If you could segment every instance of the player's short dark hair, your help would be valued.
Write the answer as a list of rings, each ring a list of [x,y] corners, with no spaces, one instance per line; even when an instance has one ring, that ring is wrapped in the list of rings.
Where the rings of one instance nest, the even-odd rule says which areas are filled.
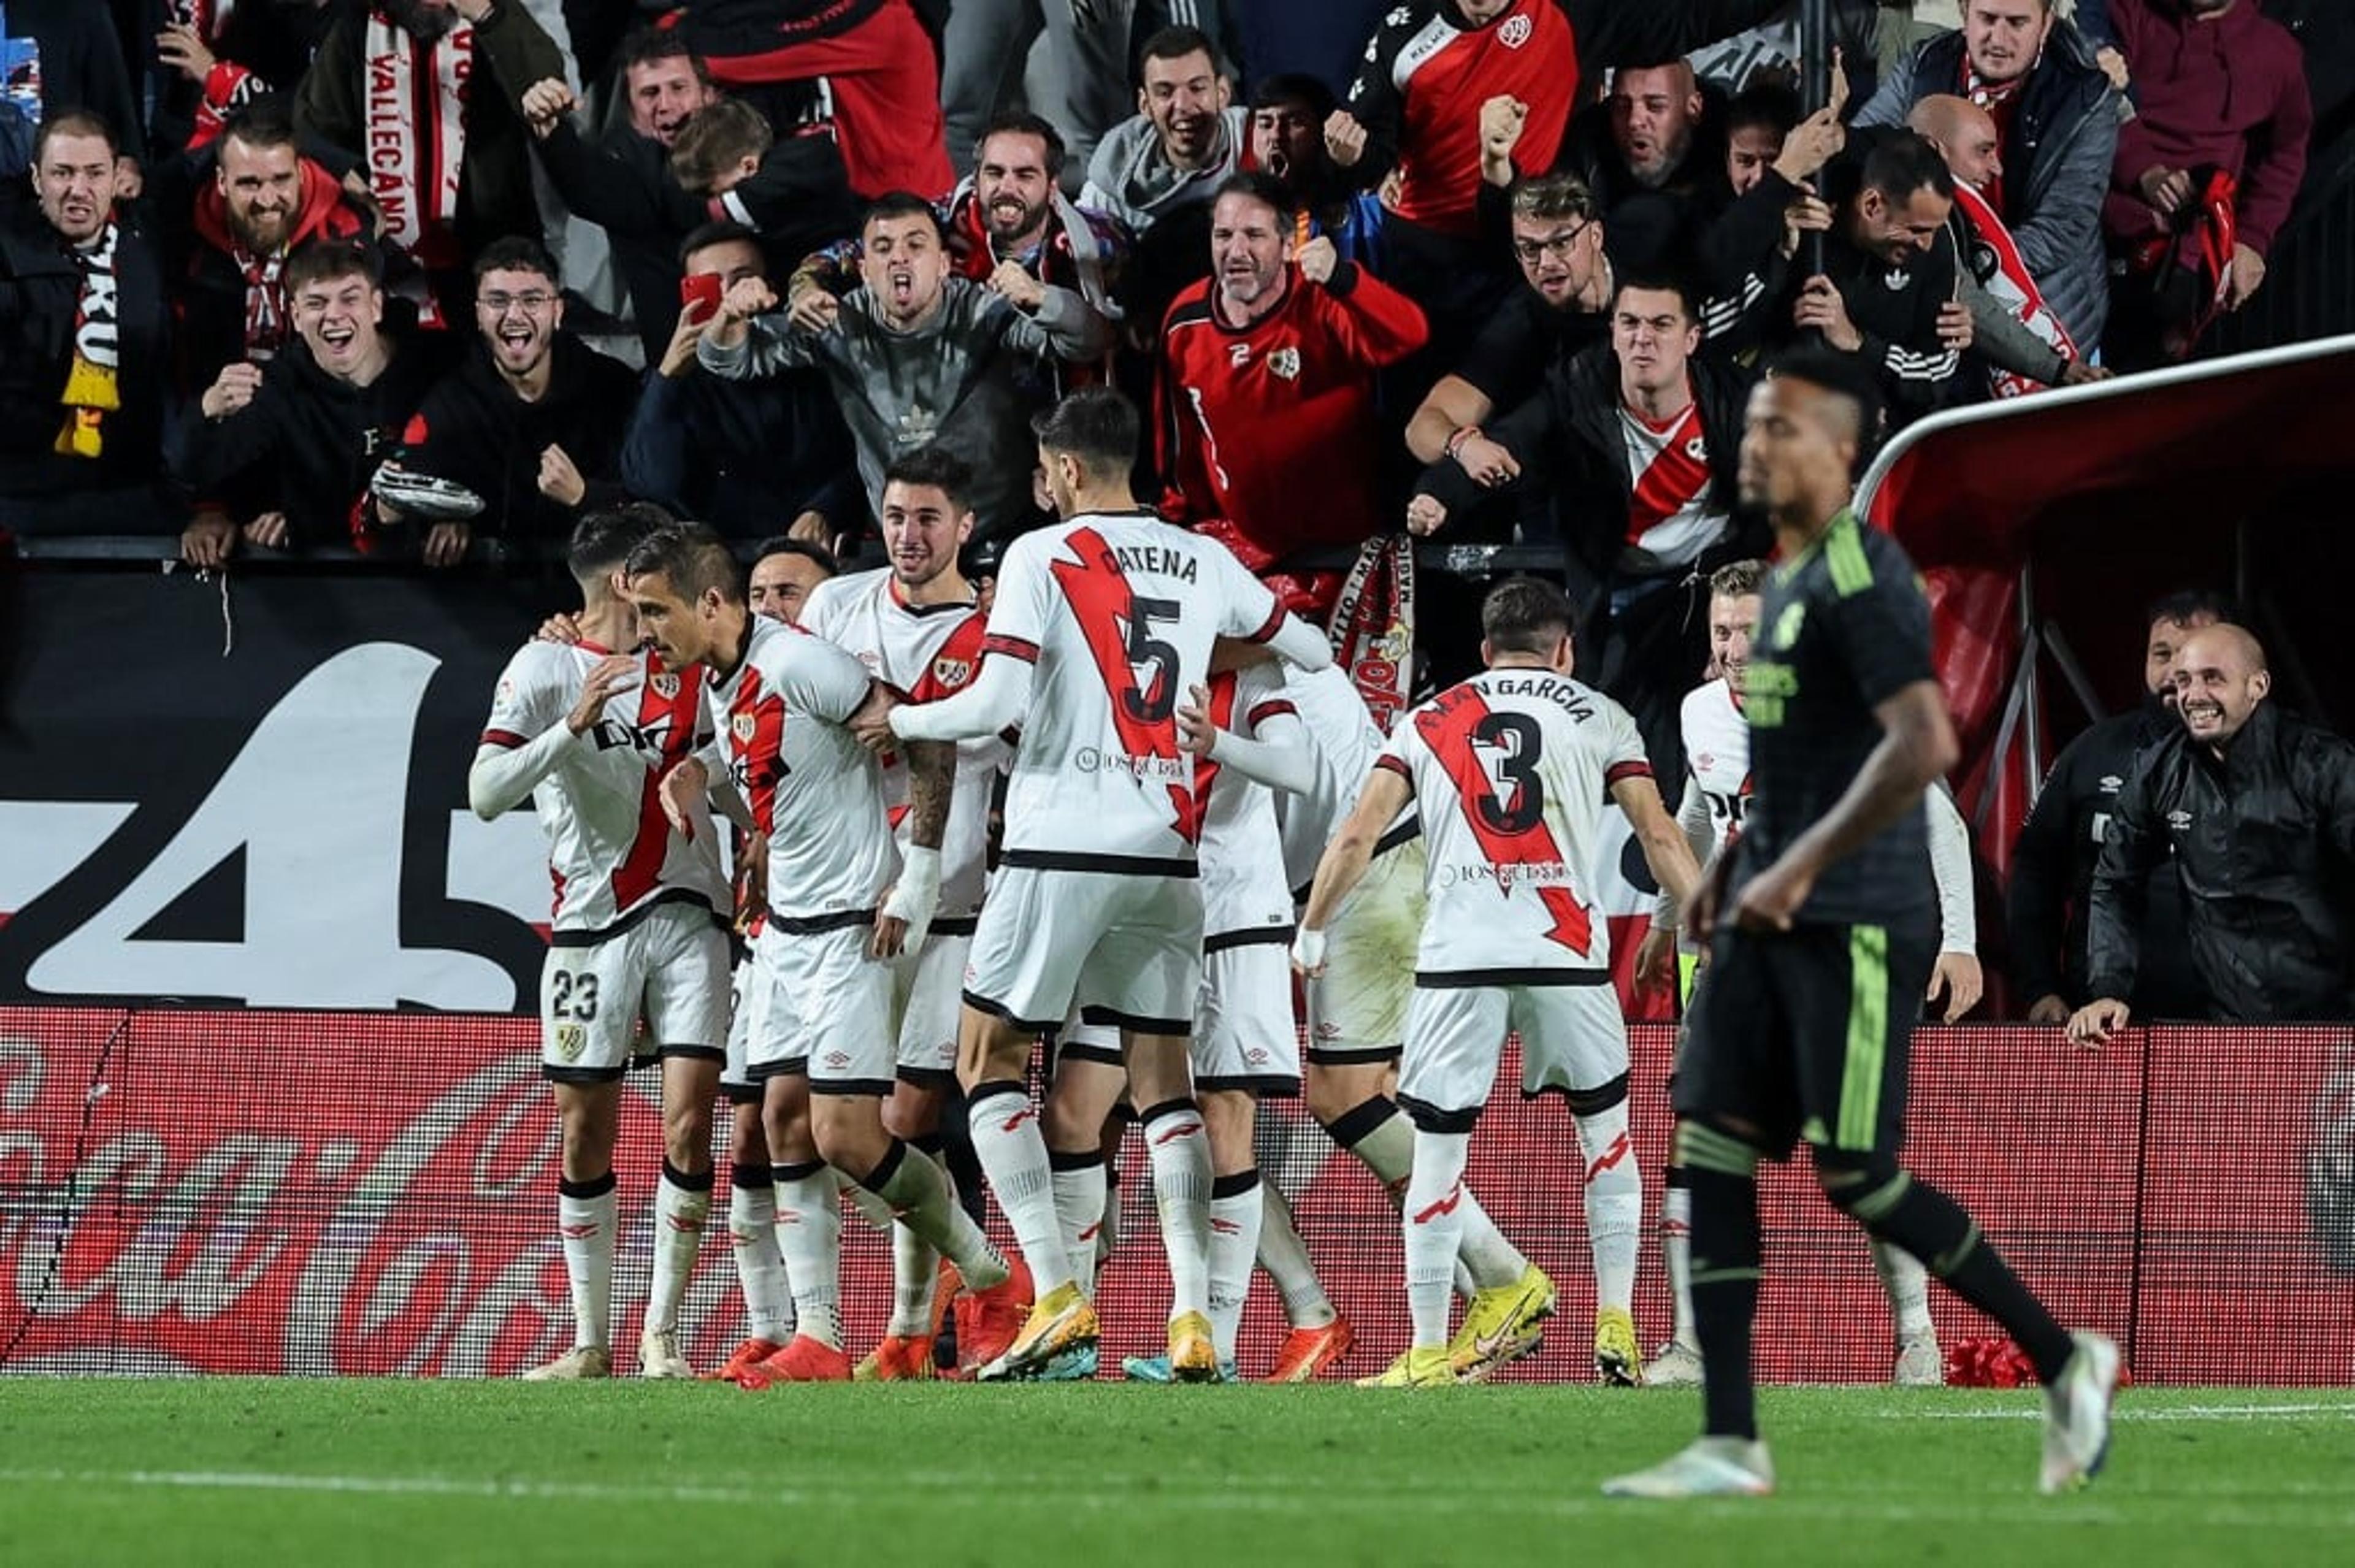
[[[624,78],[631,68],[679,58],[687,59],[698,80],[708,86],[712,83],[705,59],[691,48],[680,30],[646,26],[633,30],[623,38],[616,52],[616,72]]]
[[[1754,81],[1732,100],[1727,108],[1724,124],[1728,135],[1746,129],[1764,128],[1773,131],[1778,138],[1786,137],[1804,116],[1802,101],[1797,92],[1786,83],[1770,79]]]
[[[1253,111],[1296,105],[1308,111],[1320,126],[1339,104],[1331,88],[1319,78],[1305,72],[1279,72],[1262,78],[1254,86],[1248,105]]]
[[[669,511],[650,501],[625,501],[613,506],[586,512],[575,526],[567,543],[566,566],[577,581],[586,584],[602,581],[625,565],[636,545],[658,530],[677,526],[677,520]]]
[[[2147,606],[2145,622],[2146,627],[2164,622],[2187,626],[2202,616],[2225,624],[2238,623],[2237,606],[2228,595],[2203,588],[2192,588],[2169,592],[2152,601]]]
[[[1262,170],[1243,170],[1229,176],[1215,188],[1214,202],[1237,195],[1264,204],[1282,219],[1293,209],[1294,201],[1283,184]]]
[[[1201,28],[1193,26],[1179,24],[1163,27],[1148,37],[1138,49],[1138,77],[1141,83],[1145,63],[1152,60],[1177,61],[1200,53],[1209,59],[1214,72],[1219,69],[1219,55],[1213,41]]]
[[[689,231],[679,245],[676,257],[683,269],[693,253],[716,245],[740,241],[750,243],[761,256],[765,272],[768,256],[758,231],[744,224],[729,219],[705,223]]]
[[[1075,390],[1033,420],[1033,432],[1041,449],[1077,457],[1091,474],[1125,474],[1135,464],[1140,441],[1140,420],[1135,405],[1117,389],[1098,385]]]
[[[1620,299],[1632,289],[1676,295],[1685,318],[1697,325],[1701,320],[1702,293],[1689,278],[1668,268],[1657,266],[1649,269],[1632,269],[1615,275],[1610,307],[1615,315]]]
[[[1576,175],[1563,170],[1519,179],[1514,183],[1509,198],[1511,217],[1529,220],[1551,221],[1571,219],[1592,220],[1601,215],[1590,187]]]
[[[779,534],[763,539],[753,548],[752,561],[754,565],[772,556],[783,555],[798,557],[815,563],[829,577],[839,575],[841,564],[833,551],[815,543]]]
[[[35,135],[33,153],[36,169],[52,140],[61,135],[93,136],[103,140],[112,155],[120,156],[121,142],[111,123],[101,115],[91,110],[77,107],[53,112],[44,119]]]
[[[970,509],[969,501],[975,477],[973,466],[948,447],[934,443],[898,455],[887,466],[884,476],[886,486],[895,482],[910,485],[937,488],[948,498],[952,511],[960,515]]]
[[[493,240],[477,255],[471,272],[477,283],[492,271],[536,272],[555,285],[559,282],[556,265],[544,248],[537,241],[519,236],[506,236]]]
[[[863,236],[868,227],[878,222],[894,219],[922,217],[930,222],[937,238],[945,243],[945,235],[937,208],[927,198],[910,191],[901,189],[888,192],[878,197],[864,209],[859,219],[859,233]]]
[[[640,539],[629,552],[623,569],[626,577],[634,580],[660,573],[681,598],[693,602],[714,591],[729,603],[742,603],[746,598],[746,572],[719,534],[705,523],[678,522],[658,528]]]
[[[991,140],[1000,135],[1023,135],[1037,138],[1044,147],[1044,167],[1051,176],[1059,172],[1066,161],[1067,148],[1063,138],[1056,127],[1042,116],[1025,111],[1007,111],[995,115],[985,124],[975,143],[975,163],[979,165],[981,149]]]
[[[673,176],[684,189],[696,194],[708,193],[719,176],[747,156],[762,157],[774,143],[774,130],[769,120],[750,105],[731,98],[722,98],[694,112],[677,130],[667,160]]]
[[[289,255],[281,278],[285,297],[291,302],[305,286],[354,274],[364,276],[372,287],[381,287],[381,270],[375,248],[357,240],[318,239],[304,242]]]
[[[1762,592],[1770,568],[1768,562],[1761,559],[1751,558],[1730,562],[1717,569],[1709,579],[1709,590],[1712,597],[1736,598],[1757,594]]]
[[[1507,579],[1491,589],[1481,603],[1482,634],[1492,653],[1549,654],[1560,639],[1575,631],[1575,611],[1561,587],[1541,578],[1520,575]]]
[[[291,115],[283,101],[272,95],[265,95],[233,110],[225,121],[221,135],[223,140],[234,139],[248,147],[257,149],[297,145],[297,136]]]
[[[1859,434],[1856,463],[1859,469],[1869,460],[1881,425],[1881,398],[1872,374],[1854,357],[1815,346],[1793,347],[1774,357],[1768,367],[1767,378],[1798,380],[1853,404]]]
[[[1925,138],[1909,129],[1891,127],[1874,137],[1865,152],[1860,165],[1859,192],[1868,189],[1879,192],[1886,200],[1903,206],[1925,185],[1942,199],[1951,201],[1955,194],[1953,177],[1942,154]]]

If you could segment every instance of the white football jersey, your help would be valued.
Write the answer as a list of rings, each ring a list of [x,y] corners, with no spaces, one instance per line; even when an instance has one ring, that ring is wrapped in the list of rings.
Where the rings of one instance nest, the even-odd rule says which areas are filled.
[[[1290,931],[1294,905],[1285,874],[1273,790],[1220,763],[1214,756],[1195,759],[1195,787],[1201,809],[1200,864],[1206,942],[1247,932]],[[1255,740],[1259,724],[1280,714],[1295,713],[1273,665],[1262,665],[1242,672],[1226,672],[1210,677],[1208,717],[1218,728]]]
[[[1200,830],[1190,756],[1178,748],[1175,710],[1192,685],[1205,683],[1214,640],[1220,635],[1260,640],[1274,636],[1284,617],[1273,594],[1221,544],[1140,512],[1085,515],[1018,538],[1003,558],[985,647],[990,656],[1034,662],[1032,695],[1014,757],[1006,805],[1005,864],[1192,876]]]
[[[1282,667],[1282,691],[1308,732],[1315,760],[1315,783],[1307,793],[1279,795],[1276,805],[1283,845],[1284,874],[1298,901],[1305,901],[1323,852],[1352,810],[1383,748],[1385,739],[1348,673],[1337,665],[1315,672]],[[1411,805],[1384,836],[1385,843],[1397,837],[1412,837],[1415,829],[1415,811]]]
[[[1484,983],[1507,984],[1531,972],[1609,969],[1609,941],[1605,916],[1586,881],[1612,784],[1651,772],[1633,718],[1614,701],[1569,677],[1534,668],[1501,668],[1476,676],[1404,714],[1379,762],[1412,784],[1426,844],[1429,905],[1417,960],[1418,977],[1478,976]]]
[[[889,825],[879,763],[853,736],[845,723],[867,700],[872,682],[865,667],[841,647],[796,627],[755,615],[742,664],[731,678],[714,683],[709,695],[715,722],[723,731],[731,777],[770,845],[768,928],[804,932],[855,924],[873,912],[898,873],[900,859]]]
[[[1749,759],[1749,730],[1727,681],[1720,677],[1693,689],[1682,701],[1679,724],[1688,769],[1702,792],[1710,811],[1712,850],[1725,848],[1740,833],[1752,790]]]
[[[549,863],[555,891],[552,928],[571,944],[596,941],[617,925],[658,902],[695,901],[721,916],[731,907],[717,835],[705,805],[697,803],[693,839],[674,832],[662,810],[656,790],[662,774],[712,737],[704,707],[706,672],[699,667],[670,672],[650,653],[639,652],[636,682],[608,699],[598,720],[533,791],[535,808],[549,841]],[[566,720],[590,673],[612,651],[596,645],[533,642],[515,653],[500,679],[481,743],[510,749],[525,745]]]
[[[830,579],[811,592],[799,622],[803,629],[832,641],[855,656],[868,673],[913,703],[942,700],[969,685],[979,668],[987,623],[972,603],[921,606],[908,604],[890,568]],[[942,887],[938,915],[932,929],[945,934],[970,933],[984,898],[988,808],[996,773],[1008,749],[1003,740],[993,735],[960,742],[954,795],[942,845]],[[904,847],[908,832],[909,774],[902,755],[895,751],[882,761],[886,799],[896,835]]]

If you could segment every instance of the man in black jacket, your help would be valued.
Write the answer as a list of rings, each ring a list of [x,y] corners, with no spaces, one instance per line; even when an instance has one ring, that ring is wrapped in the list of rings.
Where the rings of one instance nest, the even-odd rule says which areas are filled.
[[[174,441],[173,471],[198,501],[197,517],[182,536],[183,558],[199,568],[219,565],[242,544],[282,549],[352,542],[375,469],[389,453],[446,361],[430,347],[448,335],[403,339],[384,331],[386,299],[370,251],[357,241],[328,240],[305,245],[287,261],[283,281],[295,340],[273,359],[257,384],[226,368]]]
[[[2243,628],[2222,624],[2196,632],[2177,654],[2173,679],[2182,727],[2141,759],[2119,800],[2093,883],[2089,991],[2094,998],[2071,1017],[2069,1037],[2082,1046],[2098,1046],[2128,1023],[2141,957],[2142,889],[2170,847],[2182,884],[2191,958],[2221,1019],[2246,1023],[2350,1019],[2355,1012],[2350,964],[2355,943],[2355,743],[2277,709],[2262,647]]]
[[[1517,481],[1551,497],[1564,540],[1568,582],[1595,656],[1581,672],[1632,711],[1659,777],[1683,776],[1678,707],[1707,661],[1708,579],[1720,564],[1764,552],[1765,530],[1755,515],[1735,511],[1736,474],[1751,374],[1698,356],[1701,335],[1700,303],[1686,283],[1666,276],[1627,274],[1618,282],[1610,314],[1611,337],[1549,371],[1540,394],[1482,430],[1451,439],[1448,457],[1426,469],[1407,513],[1410,530],[1423,535],[1444,525],[1453,507]]]
[[[2094,875],[2121,791],[2139,757],[2179,727],[2170,675],[2176,655],[2193,632],[2227,618],[2224,604],[2213,594],[2193,592],[2172,594],[2154,603],[2148,613],[2143,700],[2136,709],[2098,720],[2068,743],[2053,763],[2012,851],[2006,904],[2012,979],[2031,1024],[2060,1025],[2087,999],[2087,930]],[[2146,887],[2133,1011],[2142,1018],[2205,1018],[2208,1008],[2184,939],[2181,889],[2169,860],[2155,870]]]
[[[478,343],[461,367],[436,385],[405,431],[398,457],[379,470],[374,488],[383,521],[403,521],[402,504],[384,499],[437,487],[481,502],[471,517],[437,509],[422,546],[427,565],[449,565],[462,558],[474,531],[519,542],[562,540],[582,509],[623,498],[614,474],[622,437],[636,399],[636,377],[624,366],[561,332],[563,306],[553,262],[529,240],[506,240],[486,247],[474,266]]]
[[[24,534],[153,532],[167,360],[167,324],[156,252],[135,219],[118,211],[119,144],[104,122],[91,113],[70,111],[51,116],[35,143],[34,206],[13,204],[0,215],[0,522]]]

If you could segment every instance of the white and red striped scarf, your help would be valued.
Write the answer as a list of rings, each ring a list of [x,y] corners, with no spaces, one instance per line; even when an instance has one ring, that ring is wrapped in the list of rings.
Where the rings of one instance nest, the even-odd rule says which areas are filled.
[[[464,258],[454,230],[464,160],[463,115],[474,59],[474,27],[464,20],[433,44],[421,43],[378,11],[370,11],[364,42],[365,144],[371,189],[385,218],[387,236],[429,269],[456,265]]]
[[[2050,309],[2006,225],[1982,194],[1959,180],[1955,184],[1956,202],[1972,228],[1975,251],[1983,251],[1995,265],[1981,282],[1987,292],[2015,313],[2030,330],[2072,362],[2079,357],[2078,350],[2063,324]],[[2013,372],[1989,368],[1990,389],[1995,399],[2010,399],[2042,389],[2044,385]]]

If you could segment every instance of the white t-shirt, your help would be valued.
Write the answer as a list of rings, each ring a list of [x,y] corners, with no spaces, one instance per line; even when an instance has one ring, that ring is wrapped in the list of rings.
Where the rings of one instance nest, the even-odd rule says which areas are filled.
[[[1709,807],[1710,837],[1707,853],[1724,849],[1739,833],[1752,791],[1747,724],[1735,703],[1728,682],[1719,677],[1694,689],[1682,700],[1680,727],[1687,765]]]
[[[798,624],[849,651],[870,674],[912,702],[939,701],[969,685],[980,667],[986,621],[971,603],[918,606],[908,603],[890,568],[830,579],[812,591]],[[960,742],[954,790],[942,844],[942,892],[933,931],[968,933],[984,899],[988,806],[995,775],[1008,749],[1002,738],[988,737]],[[902,755],[895,751],[882,763],[886,800],[895,832],[904,848],[908,834],[909,773]]]
[[[1271,592],[1218,541],[1182,530],[1143,512],[1083,515],[1017,539],[1003,558],[985,647],[989,656],[1028,659],[1035,664],[1029,710],[1023,720],[1006,799],[1006,864],[1184,876],[1194,874],[1199,829],[1190,757],[1178,747],[1174,712],[1192,685],[1204,683],[1217,636],[1263,640],[1275,635],[1284,615]]]
[[[655,794],[662,774],[711,738],[704,706],[706,672],[699,667],[670,672],[650,653],[639,652],[635,680],[605,702],[597,720],[533,790],[534,806],[549,841],[549,866],[555,891],[552,927],[568,945],[598,940],[613,927],[657,902],[694,901],[722,916],[731,903],[708,807],[698,802],[692,840],[671,830]],[[517,649],[501,676],[481,743],[509,750],[526,745],[566,720],[591,670],[612,652],[597,645],[533,642]]]
[[[899,871],[900,857],[890,829],[879,763],[846,729],[846,720],[866,702],[872,684],[865,667],[843,649],[800,628],[755,615],[742,665],[730,678],[714,684],[710,695],[714,721],[722,732],[731,778],[770,845],[768,927],[794,933],[859,923],[875,910]]]
[[[1289,932],[1294,905],[1287,880],[1273,790],[1220,763],[1215,755],[1196,761],[1195,785],[1203,818],[1199,848],[1206,942],[1249,932]],[[1247,740],[1258,740],[1261,723],[1295,711],[1273,664],[1213,676],[1208,684],[1210,722]]]
[[[1550,972],[1609,970],[1608,924],[1592,889],[1585,887],[1611,784],[1651,772],[1633,718],[1614,701],[1571,677],[1541,669],[1503,668],[1478,674],[1404,714],[1379,760],[1414,787],[1426,844],[1429,905],[1417,960],[1419,983],[1436,976],[1487,984],[1542,983]]]

